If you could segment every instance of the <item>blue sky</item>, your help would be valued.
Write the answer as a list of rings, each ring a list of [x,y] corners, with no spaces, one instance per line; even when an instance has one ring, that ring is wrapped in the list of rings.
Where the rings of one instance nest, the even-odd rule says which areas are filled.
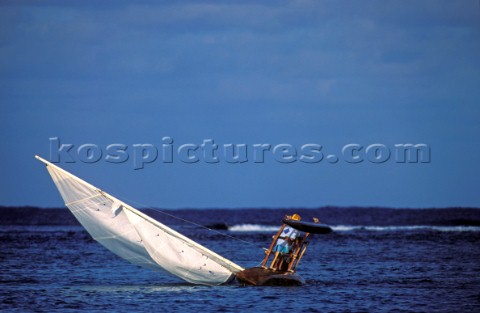
[[[311,164],[301,162],[281,163],[271,158],[260,164],[251,161],[239,164],[198,162],[189,164],[178,161],[169,164],[157,161],[135,171],[131,160],[117,165],[102,160],[94,164],[61,162],[59,166],[119,197],[146,205],[164,208],[286,207],[355,206],[421,207],[480,206],[480,144],[480,10],[479,1],[456,1],[192,1],[178,2],[134,1],[1,1],[0,6],[0,104],[1,173],[0,205],[63,206],[62,201],[45,169],[32,157],[37,154],[49,159],[50,137],[78,146],[89,143],[104,147],[115,142],[127,145],[131,155],[133,144],[149,143],[160,149],[165,136],[173,137],[175,147],[188,143],[201,144],[204,139],[212,139],[218,144],[290,144],[298,148],[307,143],[322,144],[322,153],[339,155],[344,145],[354,143],[366,147],[377,142],[391,148],[401,143],[427,144],[431,150],[431,163],[397,163],[392,159],[380,164],[367,161],[354,164],[341,160],[333,164],[325,160]]]

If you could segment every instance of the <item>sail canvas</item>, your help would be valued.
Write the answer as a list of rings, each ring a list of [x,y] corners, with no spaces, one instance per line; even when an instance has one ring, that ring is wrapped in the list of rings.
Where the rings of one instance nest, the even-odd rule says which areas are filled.
[[[213,252],[127,204],[40,157],[35,157],[45,164],[66,205],[76,218],[95,240],[117,255],[136,265],[156,270],[164,270],[190,283],[210,285],[216,285],[228,282],[233,278],[235,273],[243,270],[243,268]]]

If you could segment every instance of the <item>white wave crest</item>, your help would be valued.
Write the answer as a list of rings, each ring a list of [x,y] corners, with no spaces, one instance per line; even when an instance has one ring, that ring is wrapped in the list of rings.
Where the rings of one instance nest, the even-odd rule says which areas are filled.
[[[389,232],[398,231],[416,231],[420,230],[427,231],[454,232],[480,232],[480,226],[433,226],[425,225],[403,226],[373,226],[351,225],[339,225],[333,226],[331,225],[332,230],[336,232],[365,231],[377,231],[382,232],[391,231]],[[280,226],[253,224],[240,224],[229,227],[229,231],[236,232],[276,232],[279,230]]]
[[[276,232],[279,230],[280,226],[261,225],[257,224],[239,224],[241,225],[236,225],[229,227],[229,231],[240,232]]]
[[[340,231],[338,232],[347,231],[365,230],[368,231],[406,231],[425,230],[447,232],[476,232],[480,231],[480,226],[431,226],[425,225],[403,226],[361,226],[339,225],[337,226],[331,226],[334,231]]]

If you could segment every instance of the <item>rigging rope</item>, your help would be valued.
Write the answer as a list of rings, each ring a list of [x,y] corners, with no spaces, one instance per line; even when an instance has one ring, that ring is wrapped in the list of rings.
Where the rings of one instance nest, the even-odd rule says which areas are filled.
[[[256,248],[263,250],[264,248],[257,245],[259,244],[251,242],[250,242],[224,233],[217,230],[212,229],[200,224],[179,217],[156,208],[153,208],[145,204],[123,197],[123,199],[118,197],[117,198],[119,199],[126,202],[130,202],[140,206],[144,209],[151,209],[175,219],[203,228],[220,235],[226,237],[252,245],[256,246]]]

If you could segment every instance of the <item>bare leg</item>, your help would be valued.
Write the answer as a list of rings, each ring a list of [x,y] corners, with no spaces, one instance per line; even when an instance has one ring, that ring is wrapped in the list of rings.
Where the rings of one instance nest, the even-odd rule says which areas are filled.
[[[279,259],[277,267],[276,265],[276,270],[277,270],[281,271],[282,269],[282,267],[285,261],[284,259],[284,255],[281,255],[280,259]]]

